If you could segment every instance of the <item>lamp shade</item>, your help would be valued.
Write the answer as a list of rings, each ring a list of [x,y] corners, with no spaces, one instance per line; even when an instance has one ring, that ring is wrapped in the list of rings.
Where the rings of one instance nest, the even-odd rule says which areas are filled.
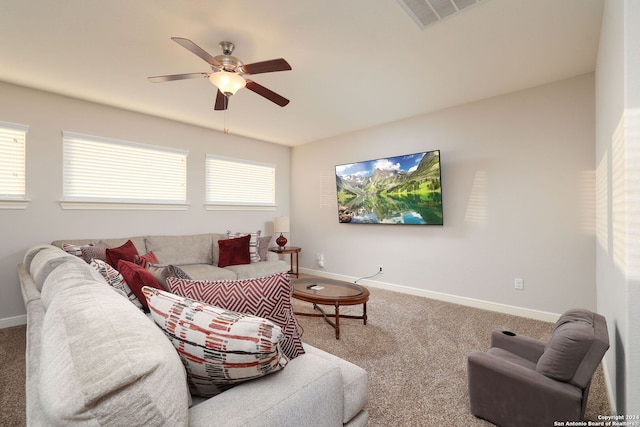
[[[216,86],[220,91],[226,95],[232,95],[236,93],[241,88],[245,87],[246,83],[245,79],[238,74],[225,71],[220,71],[209,74],[209,78],[210,82]]]
[[[274,232],[277,233],[288,233],[290,228],[289,219],[289,217],[281,216],[279,217],[275,217],[274,220]]]

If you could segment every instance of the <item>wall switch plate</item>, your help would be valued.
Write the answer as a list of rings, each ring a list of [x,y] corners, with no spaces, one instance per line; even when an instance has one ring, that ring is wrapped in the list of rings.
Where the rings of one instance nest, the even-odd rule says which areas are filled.
[[[524,279],[520,278],[514,278],[514,288],[518,290],[524,290]]]

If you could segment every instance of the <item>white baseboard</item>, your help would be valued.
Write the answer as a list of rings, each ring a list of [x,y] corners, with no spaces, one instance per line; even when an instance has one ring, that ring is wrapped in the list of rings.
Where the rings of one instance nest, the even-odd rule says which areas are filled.
[[[604,376],[606,391],[611,413],[616,415],[618,414],[617,409],[616,400],[615,402],[614,395],[611,380],[609,373],[607,361],[606,357],[602,360],[602,365]]]
[[[27,323],[27,315],[25,314],[23,315],[15,316],[7,318],[0,319],[0,329],[16,326],[23,325]]]
[[[366,286],[404,293],[433,299],[491,311],[554,323],[558,320],[560,314],[530,309],[498,303],[482,300],[415,288],[394,284],[372,280],[366,278],[358,280],[358,278],[354,277],[305,268],[300,268],[301,273],[309,274],[349,282],[355,281]]]

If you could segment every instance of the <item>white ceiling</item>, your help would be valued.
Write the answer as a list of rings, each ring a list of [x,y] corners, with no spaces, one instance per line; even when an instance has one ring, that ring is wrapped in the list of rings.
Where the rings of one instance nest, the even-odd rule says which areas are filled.
[[[486,0],[421,31],[396,0],[63,0],[0,0],[0,80],[214,129],[223,130],[225,113],[213,109],[217,89],[204,79],[149,83],[146,76],[211,71],[205,62],[170,39],[174,36],[189,38],[211,54],[219,55],[218,42],[229,39],[237,46],[233,55],[248,63],[283,57],[292,65],[292,71],[255,75],[252,79],[291,100],[284,109],[245,89],[232,96],[227,119],[231,133],[291,146],[298,145],[594,71],[604,0]]]

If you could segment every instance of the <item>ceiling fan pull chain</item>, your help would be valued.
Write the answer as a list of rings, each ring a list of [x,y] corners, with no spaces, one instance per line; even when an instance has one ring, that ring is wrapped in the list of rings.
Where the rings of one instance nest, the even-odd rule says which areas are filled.
[[[228,117],[229,113],[228,104],[228,96],[225,96],[225,101],[224,99],[225,104],[224,115],[224,134],[226,135],[230,134],[230,131],[228,125]]]

